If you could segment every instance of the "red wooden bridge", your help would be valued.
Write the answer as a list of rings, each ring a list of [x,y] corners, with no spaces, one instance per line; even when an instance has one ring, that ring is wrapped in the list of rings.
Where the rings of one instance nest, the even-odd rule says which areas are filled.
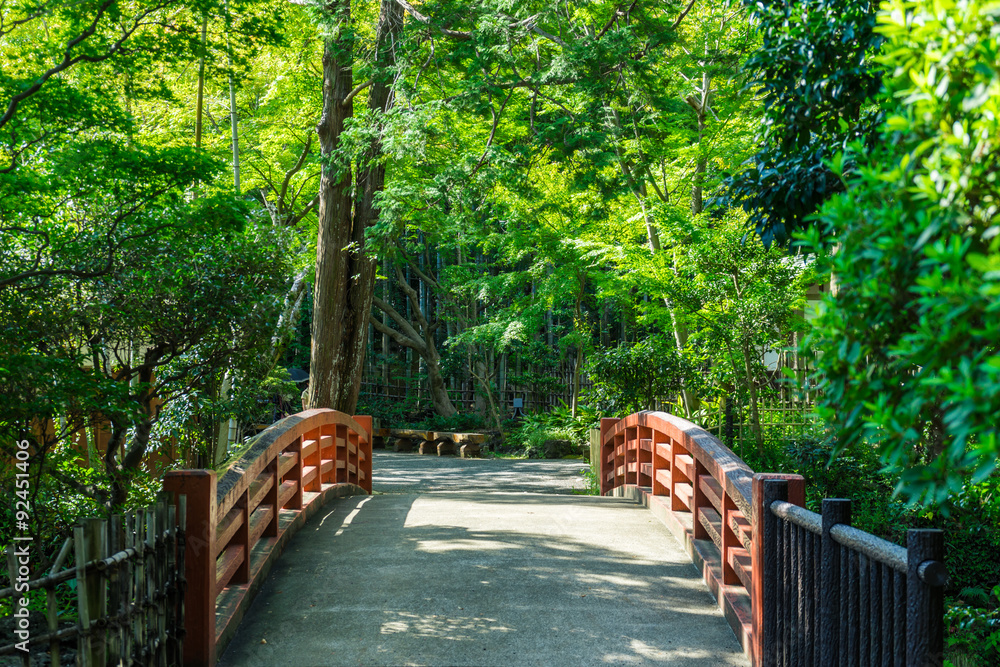
[[[294,542],[296,553],[282,558],[279,586],[300,591],[281,599],[282,590],[266,590],[224,660],[225,664],[582,664],[612,661],[642,664],[920,665],[941,664],[943,545],[938,531],[911,531],[906,550],[852,528],[848,501],[824,501],[822,516],[803,509],[804,481],[796,475],[757,474],[708,432],[671,414],[646,412],[601,422],[600,473],[603,498],[477,489],[504,477],[492,461],[454,460],[433,472],[451,479],[448,489],[334,501],[318,527]],[[168,475],[166,489],[186,497],[184,664],[213,666],[236,633],[252,599],[294,533],[334,498],[372,493],[371,419],[314,409],[288,418],[268,429],[249,452],[217,481],[213,472],[184,471]],[[323,626],[302,625],[311,613],[304,603],[327,613]],[[707,585],[717,607],[695,590]],[[463,602],[479,606],[476,615],[463,611]],[[529,461],[512,476],[532,474]],[[698,568],[682,566],[686,554]],[[408,599],[408,612],[393,604]],[[290,652],[275,653],[284,641]],[[340,519],[322,526],[337,511]]]

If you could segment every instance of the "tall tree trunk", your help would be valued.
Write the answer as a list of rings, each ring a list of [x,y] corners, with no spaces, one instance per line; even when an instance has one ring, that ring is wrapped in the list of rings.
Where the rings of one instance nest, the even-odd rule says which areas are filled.
[[[764,454],[764,446],[758,401],[758,395],[753,370],[753,361],[752,357],[751,346],[745,342],[742,346],[743,358],[750,404],[751,418],[751,430],[754,436],[756,446],[760,454]]]
[[[444,416],[451,416],[458,413],[449,396],[440,365],[440,359],[435,350],[431,350],[431,354],[423,358],[427,372],[427,380],[431,402],[436,414]]]
[[[586,334],[586,329],[584,325],[583,306],[582,302],[585,295],[586,283],[586,274],[580,274],[578,283],[579,289],[574,308],[574,326],[579,336],[577,343],[577,352],[573,370],[571,402],[571,414],[574,419],[578,416],[578,406],[581,384],[581,377],[584,361],[584,338]]]
[[[234,190],[236,194],[240,194],[240,170],[239,149],[238,116],[236,104],[236,97],[235,84],[233,76],[233,57],[230,39],[230,27],[231,17],[229,13],[228,0],[226,0],[225,6],[226,16],[226,45],[230,72],[228,77],[230,101],[231,139],[232,143]]]
[[[333,153],[339,146],[346,119],[353,115],[353,105],[346,101],[353,84],[353,41],[350,27],[350,0],[332,0],[324,10],[341,26],[335,37],[326,40],[323,57],[323,110],[317,130],[320,139],[323,164],[321,176],[313,324],[312,330],[309,399],[309,408],[338,407],[335,402],[340,395],[343,322],[347,314],[348,266],[348,245],[353,236],[353,208],[351,198],[351,165],[333,162]]]
[[[376,194],[384,188],[385,170],[378,159],[383,146],[377,132],[357,173],[356,193],[358,200],[355,208],[351,184],[351,164],[330,164],[329,159],[338,147],[346,119],[353,115],[353,98],[360,90],[353,90],[353,41],[350,28],[350,0],[332,0],[325,10],[343,26],[336,38],[326,41],[323,59],[323,111],[318,130],[324,162],[320,188],[319,225],[309,399],[309,407],[331,407],[350,414],[355,410],[362,379],[376,273],[374,260],[367,251],[364,231],[377,221]],[[391,68],[394,63],[394,48],[402,23],[402,9],[394,2],[383,0],[377,34],[377,68],[369,96],[369,108],[384,114],[392,105]]]
[[[202,145],[203,121],[203,106],[205,75],[206,45],[208,18],[207,12],[203,18],[201,31],[200,52],[197,90],[196,99],[195,147],[200,150]]]

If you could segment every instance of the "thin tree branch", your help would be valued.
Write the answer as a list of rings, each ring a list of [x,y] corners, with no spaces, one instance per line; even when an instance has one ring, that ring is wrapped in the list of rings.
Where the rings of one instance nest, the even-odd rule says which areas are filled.
[[[349,104],[354,98],[358,94],[362,91],[370,86],[374,83],[374,79],[370,79],[363,83],[358,85],[352,90],[348,94],[341,103],[341,104],[345,106]]]
[[[417,21],[438,31],[444,35],[458,40],[465,41],[472,38],[471,32],[465,32],[452,30],[435,25],[431,19],[417,11],[413,6],[404,0],[394,0],[400,6]]]
[[[596,37],[597,39],[601,39],[615,23],[618,19],[628,15],[635,7],[638,1],[639,0],[633,0],[633,1],[629,8],[623,12],[620,9],[616,8],[611,17]]]
[[[555,43],[564,48],[568,48],[568,44],[560,38],[535,25],[531,25],[529,30]]]
[[[389,304],[384,301],[376,295],[373,299],[373,305],[390,317],[404,331],[402,333],[392,330],[395,334],[410,340],[411,342],[408,346],[418,351],[425,350],[426,346],[420,333],[397,311]]]
[[[294,175],[300,171],[303,167],[307,158],[310,153],[313,134],[309,133],[302,151],[295,165],[285,173],[277,203],[277,207],[279,214],[283,215],[286,208],[286,197],[289,184]]]
[[[388,336],[393,339],[396,343],[402,347],[407,347],[413,349],[422,355],[423,348],[421,344],[393,329],[385,325],[377,318],[370,316],[370,321],[375,329],[380,333]]]
[[[491,105],[491,113],[493,117],[493,121],[491,131],[485,148],[483,154],[470,174],[469,178],[475,175],[484,163],[488,155],[491,146],[494,140],[499,121],[501,116],[512,96],[514,91],[510,90],[499,110],[495,111]]]
[[[697,0],[691,0],[686,7],[671,26],[671,29],[677,29],[677,28],[691,10],[695,4],[696,4]]]
[[[428,323],[422,312],[419,301],[419,293],[409,285],[404,276],[400,267],[396,266],[395,271],[398,285],[400,288],[409,299],[413,313],[418,325],[426,332],[429,328]]]
[[[436,289],[440,290],[440,284],[421,270],[418,266],[409,256],[402,252],[402,248],[400,248],[400,254],[415,274],[424,282]]]

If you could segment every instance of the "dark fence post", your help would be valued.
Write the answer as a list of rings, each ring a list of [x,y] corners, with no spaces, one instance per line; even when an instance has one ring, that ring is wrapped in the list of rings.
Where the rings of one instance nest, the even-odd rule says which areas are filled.
[[[773,667],[777,665],[779,639],[778,632],[778,601],[781,594],[778,567],[778,534],[780,530],[780,520],[770,511],[770,506],[775,500],[788,500],[788,480],[765,474],[755,474],[753,480],[753,565],[752,584],[753,662],[758,667]]]
[[[943,664],[943,587],[925,581],[921,573],[921,566],[928,561],[944,561],[944,531],[933,529],[912,529],[907,532],[907,622],[906,626],[907,640],[906,664],[910,667],[938,666]]]
[[[839,663],[840,622],[841,574],[840,549],[830,533],[833,526],[840,524],[851,525],[851,501],[847,499],[824,499],[822,503],[821,588],[819,600],[820,662],[821,667],[837,667]]]

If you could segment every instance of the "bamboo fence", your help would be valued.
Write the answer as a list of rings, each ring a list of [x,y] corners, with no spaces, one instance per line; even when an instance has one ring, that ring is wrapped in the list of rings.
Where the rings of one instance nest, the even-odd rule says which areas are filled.
[[[182,663],[184,616],[184,564],[186,499],[181,495],[176,506],[162,494],[153,507],[105,519],[85,519],[75,529],[72,537],[66,539],[48,575],[27,582],[27,590],[45,589],[47,633],[28,638],[29,647],[47,646],[52,667],[60,667],[62,643],[76,639],[76,664],[87,667],[147,665],[158,667],[171,667]],[[76,599],[77,620],[73,625],[60,628],[58,587],[68,581]],[[19,603],[26,593],[15,589],[17,562],[14,547],[8,547],[7,563],[13,586],[0,591],[0,599],[10,598],[15,618],[24,613]],[[31,653],[21,651],[16,643],[0,647],[0,655],[19,655],[23,666],[31,665]],[[75,564],[64,567],[71,553]]]

